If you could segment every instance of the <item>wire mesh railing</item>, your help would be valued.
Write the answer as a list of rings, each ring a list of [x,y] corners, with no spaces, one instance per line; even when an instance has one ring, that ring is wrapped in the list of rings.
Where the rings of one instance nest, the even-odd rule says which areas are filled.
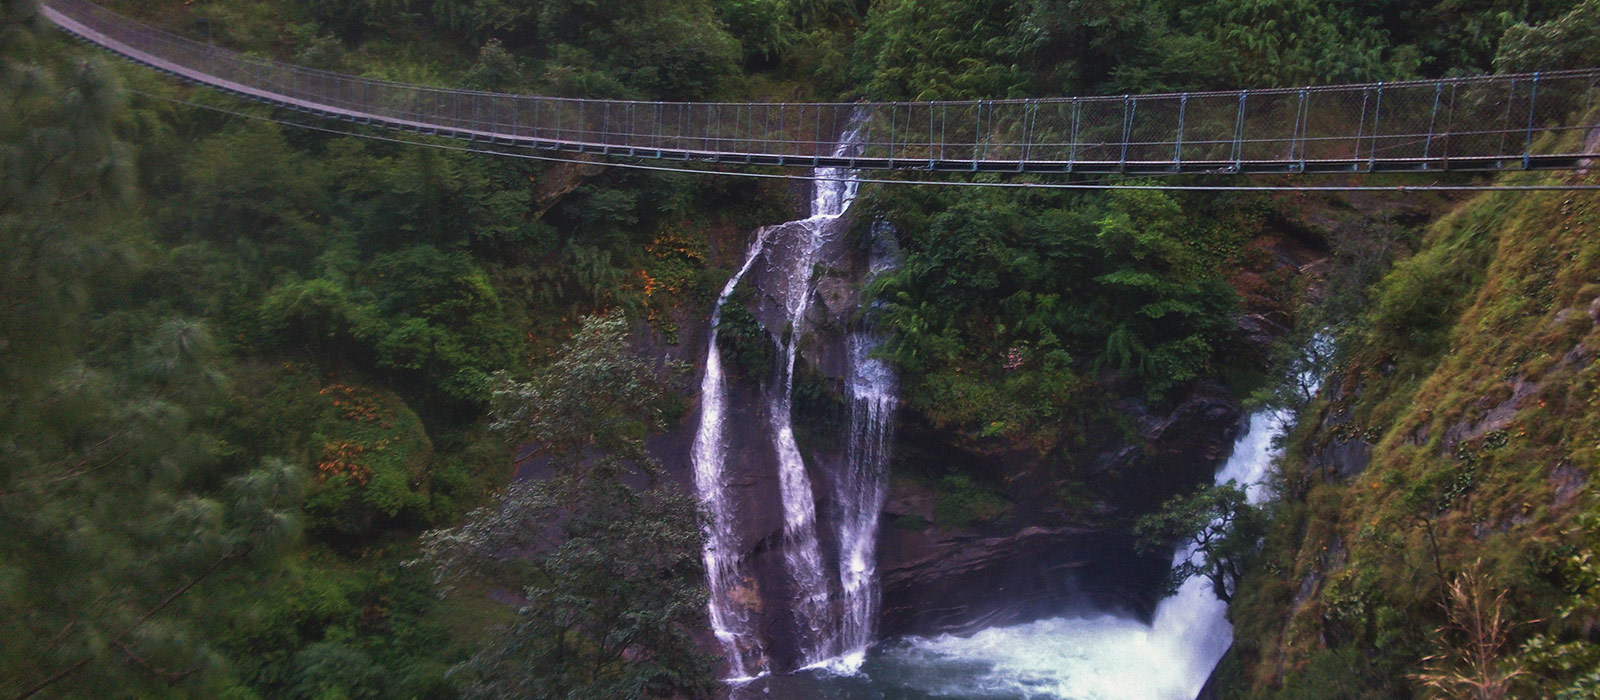
[[[781,165],[843,165],[859,168],[991,171],[1172,173],[1177,172],[1332,172],[1406,170],[1571,168],[1584,162],[1581,133],[1592,128],[1600,89],[1600,69],[1384,83],[1239,91],[979,101],[818,103],[710,103],[577,99],[427,87],[318,70],[242,54],[146,25],[84,0],[47,0],[42,11],[62,29],[122,56],[197,83],[285,107],[365,123],[453,137],[576,152]],[[855,118],[862,123],[859,148],[840,154],[833,149],[838,136]]]

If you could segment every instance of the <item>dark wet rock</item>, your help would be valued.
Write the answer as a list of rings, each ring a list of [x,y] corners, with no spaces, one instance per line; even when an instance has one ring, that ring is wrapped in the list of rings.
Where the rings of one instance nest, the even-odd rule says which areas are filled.
[[[1360,384],[1329,383],[1341,388],[1333,408],[1326,413],[1319,426],[1319,433],[1327,437],[1321,442],[1315,445],[1307,460],[1308,466],[1318,471],[1329,481],[1346,481],[1364,472],[1371,460],[1373,444],[1360,434],[1353,420],[1350,400],[1360,394]]]
[[[1373,444],[1359,437],[1331,440],[1324,446],[1314,452],[1308,460],[1309,466],[1323,473],[1325,479],[1338,481],[1346,481],[1364,472],[1371,460]]]
[[[899,447],[903,460],[933,462],[937,470],[988,476],[1015,505],[1000,521],[950,529],[933,526],[938,496],[928,487],[899,480],[892,482],[880,532],[879,569],[883,584],[883,634],[966,633],[997,624],[1018,624],[1079,609],[1114,609],[1145,617],[1154,611],[1169,564],[1170,552],[1140,553],[1129,524],[1134,516],[1155,507],[1178,492],[1208,481],[1228,453],[1240,429],[1239,405],[1220,387],[1202,386],[1167,410],[1155,411],[1133,400],[1120,407],[1134,418],[1136,433],[1133,440],[1114,434],[1079,455],[1056,456],[1078,465],[1074,476],[1058,476],[1040,464],[1048,458],[1025,450],[961,444],[947,431],[937,431],[909,416],[902,424]],[[1091,503],[1064,504],[1059,495],[1069,480],[1105,496]]]
[[[1230,646],[1209,675],[1196,696],[1195,700],[1218,700],[1222,697],[1221,690],[1226,682],[1222,678],[1222,673],[1229,663],[1234,660],[1235,648]]]
[[[1191,485],[1207,479],[1227,456],[1242,428],[1242,411],[1237,401],[1224,388],[1213,385],[1200,385],[1168,411],[1156,413],[1138,401],[1124,400],[1117,409],[1132,417],[1137,427],[1137,442],[1115,439],[1088,460],[1094,472],[1136,473],[1147,479],[1156,475],[1176,478]]]
[[[1164,565],[1132,556],[1133,544],[1126,535],[1095,526],[1063,525],[1049,527],[1029,525],[1003,535],[983,536],[969,532],[888,528],[881,533],[880,552],[883,604],[881,622],[883,635],[967,633],[991,626],[1017,624],[1057,614],[1074,607],[1120,609],[1148,615],[1160,597],[1151,584],[1164,572]]]
[[[1234,323],[1244,341],[1260,346],[1268,346],[1287,333],[1290,329],[1282,322],[1266,314],[1256,313],[1247,313],[1234,316]]]

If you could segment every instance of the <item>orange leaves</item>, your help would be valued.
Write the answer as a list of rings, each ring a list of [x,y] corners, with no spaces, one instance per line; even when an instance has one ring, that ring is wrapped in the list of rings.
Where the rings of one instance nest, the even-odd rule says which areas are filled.
[[[370,449],[365,445],[342,441],[333,441],[324,445],[317,466],[319,480],[342,474],[361,484],[365,484],[371,475],[371,468],[360,463],[359,458]]]
[[[706,262],[706,255],[702,247],[695,244],[692,239],[676,230],[669,230],[664,232],[646,246],[646,251],[656,258],[664,258],[676,256],[702,264]]]
[[[373,472],[372,459],[375,454],[403,441],[403,435],[381,433],[383,437],[362,439],[349,436],[353,434],[372,435],[371,429],[364,429],[327,440],[322,447],[316,463],[318,481],[342,474],[358,484],[366,484]],[[370,388],[336,382],[332,382],[318,391],[319,395],[326,397],[341,419],[359,424],[372,424],[384,431],[391,429],[395,421],[393,410],[382,402],[378,393]],[[339,433],[348,433],[344,428]]]
[[[332,405],[341,409],[343,417],[349,420],[361,422],[378,422],[381,427],[388,428],[391,424],[391,416],[388,411],[382,410],[374,392],[364,388],[335,382],[318,391],[320,395],[328,397],[332,400]]]
[[[637,272],[637,276],[644,282],[642,287],[644,295],[648,298],[652,296],[663,287],[662,283],[650,275],[648,271],[642,269]]]

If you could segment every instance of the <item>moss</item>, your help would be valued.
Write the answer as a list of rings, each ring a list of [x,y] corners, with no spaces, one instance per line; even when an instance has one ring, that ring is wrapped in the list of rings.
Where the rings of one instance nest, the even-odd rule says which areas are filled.
[[[364,538],[373,535],[376,525],[390,523],[424,525],[429,504],[428,479],[434,448],[417,416],[396,395],[353,384],[332,382],[317,392],[325,401],[324,410],[313,434],[314,456],[314,485],[306,505],[312,530],[337,539]]]
[[[773,373],[778,359],[776,349],[771,339],[747,305],[747,300],[751,295],[747,286],[743,286],[722,306],[722,313],[717,332],[717,343],[729,373],[735,377],[759,382],[767,380]]]
[[[1434,642],[1426,632],[1442,624],[1442,584],[1480,559],[1492,579],[1507,590],[1513,620],[1547,619],[1560,602],[1549,565],[1551,549],[1570,544],[1572,522],[1593,496],[1556,498],[1556,468],[1572,469],[1588,478],[1600,440],[1600,370],[1594,362],[1574,362],[1569,353],[1581,343],[1593,350],[1600,334],[1586,308],[1600,291],[1594,264],[1600,256],[1600,196],[1585,192],[1502,193],[1477,196],[1429,227],[1415,254],[1395,266],[1374,289],[1373,304],[1342,340],[1346,353],[1339,396],[1312,404],[1286,447],[1283,471],[1293,501],[1282,508],[1264,559],[1272,567],[1251,577],[1234,606],[1238,646],[1255,654],[1242,683],[1265,697],[1323,697],[1316,688],[1331,674],[1356,678],[1378,698],[1404,695]],[[1326,417],[1347,410],[1353,428],[1374,442],[1371,465],[1349,483],[1331,483],[1309,470],[1307,457],[1330,438]],[[1514,643],[1551,624],[1543,621],[1517,630]],[[1548,176],[1595,185],[1600,176]],[[1289,587],[1305,595],[1285,596]]]
[[[1011,511],[1013,504],[998,493],[981,485],[965,475],[947,475],[938,482],[937,500],[934,512],[934,522],[941,528],[953,529],[964,528],[976,524],[993,522],[1005,516]]]

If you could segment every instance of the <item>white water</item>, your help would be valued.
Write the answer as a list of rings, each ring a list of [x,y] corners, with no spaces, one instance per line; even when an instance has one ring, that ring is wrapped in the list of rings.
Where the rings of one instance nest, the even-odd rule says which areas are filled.
[[[928,674],[907,674],[908,682],[925,693],[942,696],[1083,700],[1192,700],[1232,641],[1232,627],[1226,618],[1227,604],[1216,598],[1207,579],[1196,577],[1185,582],[1176,594],[1160,602],[1151,624],[1115,615],[1052,618],[1022,625],[987,629],[968,637],[911,638],[890,653],[889,665],[929,668]],[[1272,410],[1252,414],[1248,431],[1236,441],[1232,455],[1215,476],[1216,484],[1234,481],[1245,489],[1251,504],[1260,504],[1268,495],[1264,480],[1277,453],[1272,440],[1286,430],[1286,417]],[[1194,555],[1193,550],[1183,548],[1174,555],[1174,565]],[[940,667],[968,669],[960,674],[936,672]]]
[[[691,453],[697,491],[708,516],[703,556],[708,578],[710,619],[714,633],[727,651],[731,669],[735,678],[749,678],[768,672],[767,661],[752,628],[750,609],[754,593],[746,582],[732,545],[736,540],[732,506],[726,499],[724,418],[727,401],[726,379],[716,341],[723,305],[761,252],[769,229],[759,230],[742,266],[723,288],[711,317],[705,374],[701,386],[702,413]]]
[[[842,229],[841,218],[855,198],[860,183],[846,169],[818,168],[814,176],[811,217],[779,227],[800,236],[782,269],[772,271],[768,292],[782,304],[787,324],[780,341],[784,359],[782,381],[769,392],[769,416],[780,473],[780,493],[784,508],[784,560],[794,587],[791,606],[803,668],[823,664],[844,652],[833,629],[829,582],[824,566],[817,529],[815,493],[794,434],[792,416],[794,374],[800,346],[806,330],[806,314],[811,305],[819,250]],[[834,155],[844,155],[856,147],[857,131],[852,127],[841,138]]]
[[[882,337],[869,327],[856,329],[848,335],[851,374],[848,383],[849,419],[845,465],[841,473],[835,476],[833,495],[838,517],[840,607],[832,636],[835,658],[822,663],[823,668],[837,674],[857,674],[875,635],[880,596],[876,572],[876,545],[879,517],[887,492],[887,472],[897,404],[895,371],[886,362],[870,356],[882,343]],[[874,250],[869,279],[897,264],[896,257],[891,251]]]
[[[762,605],[759,591],[748,581],[734,547],[735,527],[726,487],[726,381],[716,340],[723,305],[758,257],[768,261],[762,290],[780,304],[785,324],[778,344],[783,360],[780,379],[767,391],[767,414],[779,470],[779,490],[784,509],[783,556],[794,594],[787,606],[793,615],[802,666],[847,674],[858,670],[875,629],[878,606],[875,553],[878,515],[886,492],[886,461],[892,433],[895,380],[889,366],[868,356],[881,340],[869,330],[853,331],[848,338],[851,375],[848,381],[850,425],[844,472],[833,479],[832,502],[838,510],[838,579],[826,570],[818,528],[816,493],[794,434],[792,415],[795,368],[815,285],[820,251],[844,229],[841,219],[854,200],[859,184],[852,171],[821,167],[815,171],[810,217],[761,230],[738,273],[726,283],[713,314],[702,394],[702,413],[692,453],[697,488],[710,516],[704,558],[708,574],[712,628],[728,653],[734,682],[749,680],[772,672],[761,635],[753,626],[751,610]],[[858,148],[858,124],[843,133],[834,155],[843,157]],[[891,264],[892,257],[873,257],[874,274]]]

